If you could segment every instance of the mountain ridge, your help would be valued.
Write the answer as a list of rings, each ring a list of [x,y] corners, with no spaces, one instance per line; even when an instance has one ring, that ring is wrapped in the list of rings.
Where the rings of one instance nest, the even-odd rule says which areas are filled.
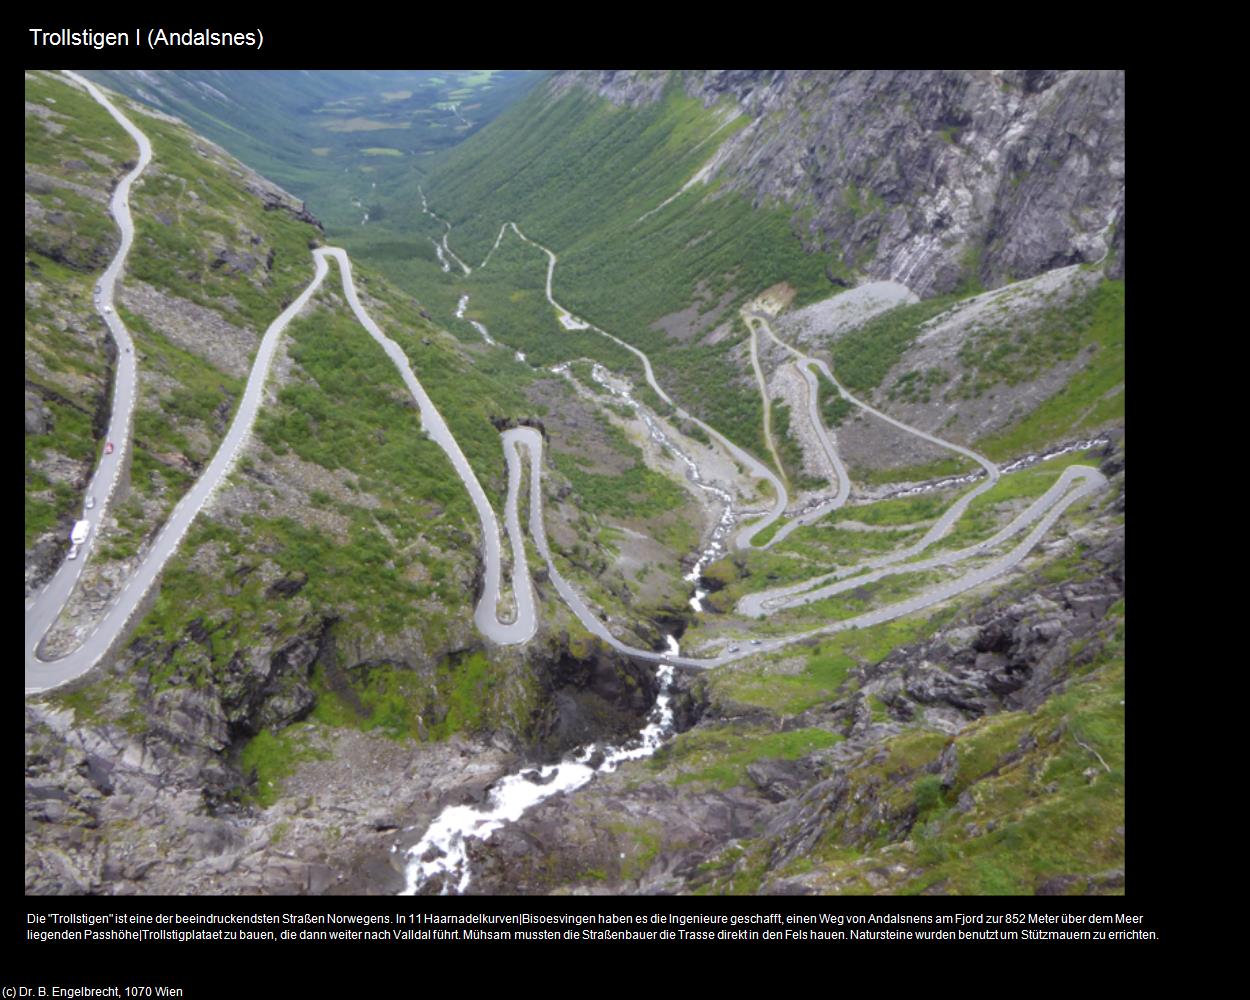
[[[1123,443],[1119,433],[985,487],[939,548],[984,542],[1075,462],[1093,458],[1111,481],[1107,495],[1069,511],[1024,566],[932,611],[771,649],[777,631],[839,621],[938,580],[900,577],[896,591],[865,580],[835,606],[829,600],[757,623],[729,614],[731,599],[906,546],[954,495],[886,498],[856,485],[856,503],[767,550],[746,546],[707,567],[717,506],[684,480],[655,433],[742,496],[764,488],[681,422],[681,400],[721,397],[765,314],[781,322],[791,305],[838,306],[828,293],[865,276],[874,262],[800,250],[788,202],[767,194],[752,208],[749,168],[733,176],[735,150],[757,141],[734,107],[773,100],[787,116],[785,75],[704,76],[691,95],[673,74],[611,76],[638,111],[632,123],[571,82],[533,143],[520,206],[495,196],[490,127],[472,142],[464,187],[444,177],[416,230],[471,266],[411,265],[436,295],[414,297],[362,270],[362,297],[439,401],[489,493],[502,495],[498,430],[512,423],[540,426],[552,463],[530,469],[529,510],[548,520],[557,568],[588,595],[605,626],[651,648],[700,657],[728,646],[740,663],[678,684],[675,728],[689,730],[649,765],[636,765],[568,802],[593,812],[594,843],[540,833],[559,802],[471,850],[487,891],[1041,891],[1060,886],[1122,892],[1122,660]],[[268,403],[234,477],[172,564],[148,616],[117,662],[59,695],[27,704],[28,891],[390,891],[407,848],[447,805],[481,804],[496,779],[566,750],[634,733],[657,694],[650,671],[606,652],[552,594],[555,568],[533,573],[544,624],[532,647],[502,651],[473,633],[466,599],[481,591],[480,553],[461,484],[452,481],[376,350],[329,286],[291,328]],[[1020,288],[968,297],[992,270],[971,272],[960,257],[962,292],[853,322],[836,339],[816,314],[804,344],[856,379],[883,410],[915,406],[941,437],[951,425],[937,409],[970,410],[976,397],[1103,360],[1095,425],[1123,423],[1123,282],[1103,282],[1095,263],[1048,272],[1106,297],[1086,310],[1041,290],[1034,320]],[[834,384],[798,383],[785,347],[772,336],[745,391],[756,404],[735,426],[751,432],[771,403],[782,460],[794,464],[795,427],[845,422],[849,403]],[[222,258],[213,232],[193,231],[174,243],[154,275],[176,291],[191,260],[217,279],[240,281],[263,265],[245,241]],[[1092,801],[1108,841],[1038,858],[1013,851],[1035,832],[1030,803],[1041,795],[1060,826]],[[1008,702],[1021,683],[1047,693],[1072,694],[1035,721],[1007,720],[1025,760],[999,792],[976,771],[950,766],[959,754],[1005,773],[1022,760],[1009,740],[977,741],[1011,710],[1037,712],[1039,699]],[[884,837],[886,854],[922,849],[909,886],[844,871],[869,866]],[[868,230],[888,206],[868,184],[834,200]],[[634,397],[620,375],[639,379],[635,343],[649,351],[677,406],[657,386]],[[660,295],[612,298],[622,285],[684,266]],[[167,144],[168,197],[197,159]],[[507,856],[537,828],[548,848],[514,865]],[[723,600],[684,610],[690,589],[717,583]],[[725,348],[702,370],[681,341]],[[161,236],[174,209],[154,202],[147,231]],[[902,243],[929,274],[917,221]],[[1063,80],[1022,76],[1010,85],[1045,93]],[[238,193],[205,178],[204,200],[230,202]],[[694,855],[684,843],[686,818],[704,827]],[[611,215],[589,241],[587,204]],[[566,125],[579,130],[566,146],[542,147]],[[856,415],[841,429],[843,449],[867,419]],[[1008,423],[1019,423],[1010,398],[993,404]],[[693,286],[694,320],[679,315]],[[529,246],[532,220],[545,249]]]
[[[708,71],[662,74],[588,70],[557,75],[547,87],[554,97],[580,86],[621,107],[638,108],[658,100],[672,79],[707,108],[728,101],[752,122],[719,149],[705,182],[723,178],[729,188],[749,191],[756,206],[776,198],[806,213],[803,237],[809,249],[834,250],[846,265],[876,279],[900,280],[923,296],[953,291],[962,281],[977,280],[989,288],[1071,263],[1092,263],[1111,251],[1117,255],[1107,273],[1114,279],[1124,275],[1124,79],[1122,71]]]

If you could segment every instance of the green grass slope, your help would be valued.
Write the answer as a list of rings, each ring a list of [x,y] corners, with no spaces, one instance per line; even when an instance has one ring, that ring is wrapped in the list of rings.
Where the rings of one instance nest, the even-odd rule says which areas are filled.
[[[47,533],[66,531],[81,503],[84,485],[95,456],[102,422],[107,413],[112,361],[106,328],[92,306],[92,288],[116,250],[120,237],[106,207],[113,181],[137,154],[137,147],[107,113],[88,96],[50,73],[27,73],[25,83],[25,384],[28,419],[25,440],[25,548]]]
[[[804,253],[785,208],[754,205],[739,195],[699,184],[655,214],[637,221],[682,187],[745,120],[734,121],[711,138],[723,121],[721,109],[706,109],[675,86],[656,104],[625,110],[574,87],[554,101],[542,87],[475,136],[436,159],[424,188],[432,209],[452,222],[451,245],[471,266],[481,261],[493,244],[501,223],[510,220],[560,256],[553,286],[557,299],[576,313],[650,353],[662,385],[680,402],[750,449],[760,451],[760,405],[748,372],[738,359],[746,332],[739,325],[708,336],[736,307],[766,288],[785,280],[797,289],[800,303],[829,293],[823,258]],[[387,211],[428,229],[414,181],[393,193]],[[694,304],[704,304],[691,337],[672,338],[655,322]],[[588,341],[584,353],[612,365],[620,353],[601,337],[598,345]],[[709,302],[719,305],[714,321]]]

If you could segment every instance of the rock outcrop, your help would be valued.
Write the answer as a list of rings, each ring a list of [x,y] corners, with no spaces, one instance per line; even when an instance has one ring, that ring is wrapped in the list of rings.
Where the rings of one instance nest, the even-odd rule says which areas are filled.
[[[845,741],[795,760],[763,759],[746,765],[743,779],[727,789],[677,780],[659,758],[646,765],[600,778],[576,796],[554,797],[470,850],[475,874],[471,892],[685,893],[703,887],[719,893],[737,883],[763,893],[829,892],[840,886],[890,892],[921,872],[910,855],[907,839],[924,816],[915,790],[932,781],[932,796],[959,796],[954,815],[974,815],[979,796],[971,786],[1021,762],[1038,775],[1070,737],[1063,723],[1037,735],[1027,726],[985,775],[961,773],[960,733],[1003,713],[1030,713],[1065,691],[1096,663],[1111,637],[1107,618],[1123,594],[1123,530],[1112,529],[1085,556],[1092,577],[993,600],[964,619],[853,672],[852,694],[777,723],[787,729],[822,727],[844,734]],[[779,876],[822,846],[835,843],[868,859],[882,842],[901,852],[902,862],[840,875],[816,867],[806,876]],[[1123,890],[1123,861],[1108,872],[1075,873],[1067,880],[1039,880],[1034,892],[1113,892]],[[736,706],[712,702],[697,728],[760,724]],[[996,822],[969,823],[968,837],[992,833]],[[1123,829],[1116,843],[1105,847],[1122,858]],[[868,707],[873,700],[885,708],[884,716]],[[1029,794],[1053,794],[1052,784]],[[1082,780],[1097,781],[1101,766]],[[910,741],[905,752],[897,750],[897,740]]]
[[[1105,261],[1112,278],[1124,274],[1124,75],[1122,71],[853,71],[697,71],[680,74],[680,85],[707,106],[723,102],[752,120],[720,149],[707,178],[750,193],[757,204],[780,198],[805,220],[801,235],[810,250],[833,253],[843,266],[873,278],[899,281],[926,297],[977,282],[993,287],[1069,264]],[[557,76],[551,84],[553,95],[581,85],[619,105],[636,106],[658,100],[677,73],[591,71]]]

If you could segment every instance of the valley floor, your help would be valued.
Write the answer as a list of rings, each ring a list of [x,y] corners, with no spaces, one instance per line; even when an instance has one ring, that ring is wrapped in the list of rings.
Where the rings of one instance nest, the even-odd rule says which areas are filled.
[[[58,693],[27,702],[27,892],[1123,892],[1123,489],[1122,431],[1074,444],[1064,456],[1017,453],[1007,475],[984,455],[851,394],[824,359],[782,340],[762,306],[743,314],[773,468],[670,397],[648,354],[562,307],[552,294],[558,255],[504,223],[492,251],[502,261],[522,243],[546,256],[545,301],[569,333],[603,338],[643,378],[568,361],[543,374],[547,391],[579,400],[619,457],[562,455],[541,420],[494,419],[505,467],[504,530],[475,461],[420,379],[411,336],[391,340],[361,300],[347,253],[315,248],[316,275],[262,339],[233,423],[199,479],[143,553],[116,602],[96,609],[95,629],[49,668],[38,647],[52,620],[65,607],[81,562],[27,606],[27,694],[50,690],[106,666]],[[481,566],[471,645],[457,621],[448,659],[413,671],[392,654],[403,642],[343,658],[312,607],[297,634],[249,677],[241,648],[223,674],[204,617],[183,624],[165,602],[161,634],[149,626],[116,656],[130,624],[201,513],[248,521],[218,491],[263,455],[251,433],[285,326],[314,299],[333,257],[341,275],[342,299],[322,293],[321,310],[348,308],[399,374],[408,414],[452,467],[472,504]],[[841,458],[828,401],[955,456],[955,477],[922,450],[916,479],[875,496]],[[444,816],[468,816],[501,798],[509,780],[538,785],[578,766],[595,778],[579,793],[534,798],[532,807],[476,837],[422,835]],[[683,593],[674,568],[647,590],[648,562],[603,557],[657,519],[655,560],[684,547],[691,587]],[[997,456],[1004,448],[1057,440],[1045,402],[1013,430],[988,417],[983,426]],[[413,745],[335,721],[395,713],[394,736],[465,737]],[[474,324],[483,358],[510,357],[538,385],[523,351]],[[208,648],[213,681],[179,684],[205,670],[183,654],[182,631]],[[322,567],[266,580],[266,595],[295,596]],[[472,277],[443,227],[438,259]],[[210,538],[224,559],[247,559],[229,532]],[[913,376],[892,383],[929,422]],[[128,409],[116,410],[111,438],[130,440]],[[676,511],[702,511],[702,530],[683,530]],[[768,376],[757,349],[766,339],[777,351]],[[1067,426],[1085,429],[1099,411],[1094,403]],[[951,500],[970,466],[985,473]],[[602,480],[629,481],[629,494],[603,491]],[[129,248],[128,209],[114,277]],[[129,355],[120,319],[108,323]],[[1070,833],[1070,816],[1081,815],[1086,832]]]

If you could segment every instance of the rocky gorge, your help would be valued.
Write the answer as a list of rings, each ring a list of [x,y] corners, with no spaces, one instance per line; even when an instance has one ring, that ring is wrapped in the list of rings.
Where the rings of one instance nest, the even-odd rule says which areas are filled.
[[[1118,345],[1112,293],[1097,343],[1055,334],[1035,356],[1019,346],[1123,275],[1122,74],[559,74],[551,89],[587,88],[627,108],[674,89],[739,127],[707,163],[707,179],[802,220],[804,250],[836,261],[804,289],[889,278],[898,303],[954,290],[964,301],[936,324],[918,319],[873,398],[936,432],[1005,433],[1081,377],[1092,356],[1110,375],[1042,429],[996,442],[996,455],[1034,459],[1041,442],[1088,442],[1112,489],[1068,513],[1019,568],[924,615],[757,652],[751,647],[804,619],[757,622],[733,617],[729,591],[797,580],[917,534],[941,501],[911,504],[903,487],[955,484],[930,450],[903,447],[851,420],[842,429],[863,522],[829,521],[780,555],[746,548],[715,566],[719,510],[682,471],[711,448],[682,421],[680,450],[659,444],[652,418],[594,352],[593,335],[562,323],[588,352],[551,367],[535,365],[551,315],[516,241],[505,242],[472,299],[493,330],[465,315],[469,274],[431,267],[410,289],[362,267],[362,299],[420,373],[497,508],[506,482],[499,430],[534,426],[548,446],[541,505],[559,563],[614,635],[643,649],[674,652],[688,625],[696,655],[742,642],[740,661],[705,672],[673,671],[614,653],[572,614],[531,550],[540,631],[521,647],[485,642],[471,620],[484,588],[478,522],[400,382],[329,285],[312,300],[279,352],[256,429],[127,634],[100,668],[64,688],[25,700],[27,894],[396,893],[411,883],[404,856],[448,807],[484,804],[509,781],[549,782],[548,768],[584,750],[591,768],[666,712],[663,746],[545,802],[468,848],[473,893],[889,893],[1118,892],[1123,890],[1124,455],[1122,425],[1122,282]],[[159,116],[165,126],[142,224],[146,268],[116,300],[134,316],[148,396],[130,504],[102,526],[109,562],[79,590],[56,643],[80,640],[223,432],[260,330],[298,287],[323,230],[305,206]],[[656,363],[676,396],[755,398],[757,383],[723,379],[746,349],[739,340],[724,370],[672,353]],[[1045,488],[1046,471],[1003,484],[957,531],[981,539]],[[54,566],[59,553],[32,527],[31,502],[71,508],[82,500],[57,489],[55,458],[28,468],[28,560]],[[758,388],[790,422],[817,404],[778,345],[760,352],[774,379]],[[27,441],[73,426],[69,403],[36,391],[26,402]],[[837,298],[791,316],[798,339],[822,351],[837,339],[817,314],[838,311]],[[42,378],[64,323],[40,314],[33,365]],[[970,378],[930,394],[929,372],[964,367]],[[1020,353],[1019,363],[976,368],[989,345]],[[802,424],[787,458],[800,472],[813,443]],[[59,264],[36,239],[28,248],[32,274]],[[848,608],[883,597],[867,585],[847,593]],[[1027,290],[974,291],[1039,273]],[[732,427],[757,432],[753,409],[738,407]],[[1010,311],[1019,328],[1009,343],[993,325]],[[533,328],[501,322],[519,302]],[[67,283],[81,299],[92,281],[85,271]],[[81,467],[98,443],[81,427]],[[871,145],[898,151],[889,165],[869,155]],[[246,206],[238,217],[215,212],[215,201]],[[737,293],[708,289],[717,312]],[[775,283],[783,312],[795,290]],[[752,478],[722,455],[728,477]],[[1073,815],[1090,834],[1066,837]],[[28,274],[28,297],[48,297]]]
[[[1124,75],[1122,71],[695,71],[677,74],[602,70],[563,74],[552,83],[553,95],[581,86],[622,107],[638,107],[658,100],[675,78],[690,96],[749,118],[749,124],[714,151],[698,179],[749,192],[757,205],[779,200],[795,212],[808,248],[834,252],[844,270],[840,281],[856,271],[874,279],[900,281],[925,298],[971,282],[993,287],[1070,264],[1112,259],[1111,278],[1124,277]]]
[[[579,792],[549,799],[487,841],[468,841],[476,893],[891,892],[923,884],[928,891],[964,891],[977,885],[931,843],[954,837],[975,844],[1028,823],[1032,814],[1076,796],[1122,786],[1121,753],[1092,734],[1087,705],[1075,709],[1072,694],[1093,689],[1115,712],[1116,658],[1122,656],[1124,572],[1123,453],[1111,447],[1103,468],[1120,482],[1117,502],[1019,573],[996,598],[966,602],[922,640],[856,662],[837,693],[790,715],[738,700],[719,678],[679,671],[674,686],[675,740],[653,757],[600,776]],[[326,727],[310,717],[314,668],[337,661],[332,623],[311,621],[298,639],[239,662],[223,684],[153,688],[137,665],[158,651],[140,646],[91,687],[30,703],[26,707],[28,893],[394,893],[403,887],[402,852],[447,805],[481,805],[499,779],[593,741],[626,739],[655,701],[652,670],[551,634],[514,664],[508,686],[532,714],[440,742],[396,741],[381,732]],[[1039,876],[1018,891],[1106,892],[1123,890],[1123,825],[1111,823],[1096,850],[1075,853],[1067,870]],[[258,810],[258,777],[239,759],[239,746],[268,726],[291,740],[281,799]],[[1077,562],[1063,582],[1045,583],[1056,559]],[[334,675],[369,670],[360,662],[331,673],[330,690],[345,680]],[[1001,785],[1026,784],[1027,809]],[[436,726],[439,707],[432,699],[423,706]],[[779,681],[791,670],[792,657],[777,663]]]
[[[550,636],[547,650],[516,657],[500,684],[522,704],[507,707],[514,717],[476,735],[454,735],[442,742],[397,740],[380,731],[328,727],[309,718],[317,699],[312,672],[342,659],[329,621],[311,619],[302,632],[279,648],[255,648],[214,682],[155,684],[142,665],[170,658],[175,651],[141,643],[120,659],[108,676],[26,706],[27,891],[35,893],[141,893],[378,891],[403,876],[400,869],[377,867],[399,830],[422,827],[447,804],[481,802],[492,782],[529,761],[540,765],[588,742],[624,740],[638,730],[655,700],[655,671],[603,651],[568,653],[568,637]],[[281,733],[284,767],[258,769],[240,754],[259,733]],[[442,722],[449,708],[435,686],[434,666],[407,665],[428,691],[418,713],[432,729]],[[371,667],[367,661],[328,671],[323,688],[347,696]],[[692,712],[689,695],[681,695],[678,716],[688,725]],[[282,782],[281,799],[269,809],[256,806],[274,801],[274,781]],[[186,640],[202,642],[206,635],[193,629]]]

